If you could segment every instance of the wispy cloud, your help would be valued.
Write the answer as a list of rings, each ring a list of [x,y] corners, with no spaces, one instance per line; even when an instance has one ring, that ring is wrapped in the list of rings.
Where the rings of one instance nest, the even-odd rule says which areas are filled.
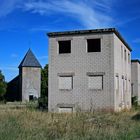
[[[4,75],[5,75],[5,79],[7,82],[14,78],[18,73],[19,70],[18,69],[16,66],[0,66],[0,71],[1,69]]]
[[[38,57],[39,60],[47,60],[49,58],[47,57],[49,56],[46,55]]]
[[[29,11],[33,13],[38,13],[42,15],[55,14],[59,13],[64,14],[67,16],[70,16],[76,19],[86,27],[89,28],[108,26],[109,26],[112,21],[112,20],[111,16],[107,15],[106,13],[109,8],[108,3],[105,2],[105,0],[104,3],[101,3],[97,2],[97,0],[94,0],[94,3],[86,2],[83,0],[79,1],[61,0],[55,0],[47,2],[42,1],[34,2],[28,2],[24,4],[24,10]],[[103,1],[104,0],[101,0],[101,2]]]
[[[40,32],[45,31],[49,31],[49,28],[48,27],[44,27],[40,26],[42,27],[37,27],[29,29],[29,31],[34,32]]]
[[[130,18],[125,19],[120,21],[121,20],[117,20],[117,23],[116,21],[115,25],[120,26],[121,26],[134,21],[138,19],[140,19],[140,16],[139,15],[135,15],[137,16],[134,16]]]
[[[140,43],[140,38],[136,38],[138,39],[134,39],[133,42],[134,43]]]
[[[12,58],[17,58],[19,56],[15,53],[14,53],[12,54],[11,55]]]
[[[1,0],[0,3],[0,17],[2,17],[6,16],[12,12],[14,11],[12,10],[15,10],[22,1],[23,0]]]
[[[118,13],[114,7],[116,5],[122,4],[121,0],[79,0],[81,1],[75,0],[26,0],[1,0],[0,11],[0,18],[6,16],[12,12],[16,9],[22,10],[23,12],[27,12],[37,14],[35,13],[39,14],[43,16],[54,15],[71,17],[80,23],[83,27],[88,28],[100,28],[114,26],[122,26],[129,22],[131,22],[139,18],[140,18],[140,16],[130,16],[133,18],[129,18],[124,19],[126,20],[120,21],[120,17],[118,20],[114,13]],[[49,25],[48,27],[44,27],[34,28],[30,29],[30,31],[48,31]]]
[[[17,73],[18,69],[17,67],[10,66],[6,66],[4,67],[0,67],[1,70],[4,71],[2,70],[7,71],[16,71]]]

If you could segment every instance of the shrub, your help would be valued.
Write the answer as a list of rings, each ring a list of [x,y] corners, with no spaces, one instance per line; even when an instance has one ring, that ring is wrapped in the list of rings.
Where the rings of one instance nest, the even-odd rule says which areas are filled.
[[[38,100],[36,98],[31,101],[29,102],[26,102],[26,107],[30,109],[37,109],[38,105]]]
[[[48,107],[48,98],[45,96],[43,97],[38,98],[38,107],[41,109],[47,109]]]
[[[138,98],[139,97],[135,96],[133,97],[132,98],[132,104],[136,109],[138,106]]]

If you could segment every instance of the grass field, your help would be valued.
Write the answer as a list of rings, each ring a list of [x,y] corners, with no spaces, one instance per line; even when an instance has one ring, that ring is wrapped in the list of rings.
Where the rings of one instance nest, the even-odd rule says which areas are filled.
[[[139,112],[134,110],[129,112],[125,111],[126,112],[116,113],[102,113],[98,112],[90,113],[84,113],[62,114],[56,114],[44,112],[36,111],[38,110],[20,109],[1,109],[0,112],[0,140],[56,140],[111,140],[134,140],[138,138],[140,138],[140,119]]]

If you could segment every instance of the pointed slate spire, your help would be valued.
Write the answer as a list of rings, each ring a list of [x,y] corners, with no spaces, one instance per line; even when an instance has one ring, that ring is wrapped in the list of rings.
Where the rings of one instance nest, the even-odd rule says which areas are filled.
[[[29,49],[22,61],[19,66],[19,68],[24,67],[37,67],[41,68],[41,66],[39,62],[31,50],[32,49]]]

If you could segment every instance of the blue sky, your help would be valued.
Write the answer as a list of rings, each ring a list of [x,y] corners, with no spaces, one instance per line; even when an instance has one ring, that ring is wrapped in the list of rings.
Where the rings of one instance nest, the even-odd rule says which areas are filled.
[[[113,27],[117,28],[133,50],[132,54],[132,58],[140,59],[140,9],[139,11],[140,4],[140,0],[131,0],[127,1],[123,0],[0,0],[0,63],[0,68],[5,76],[7,82],[9,81],[17,75],[18,75],[18,68],[17,68],[28,49],[31,48],[39,60],[42,66],[48,63],[48,39],[46,35],[47,32],[58,31],[72,30],[83,29],[89,29],[104,28]]]

